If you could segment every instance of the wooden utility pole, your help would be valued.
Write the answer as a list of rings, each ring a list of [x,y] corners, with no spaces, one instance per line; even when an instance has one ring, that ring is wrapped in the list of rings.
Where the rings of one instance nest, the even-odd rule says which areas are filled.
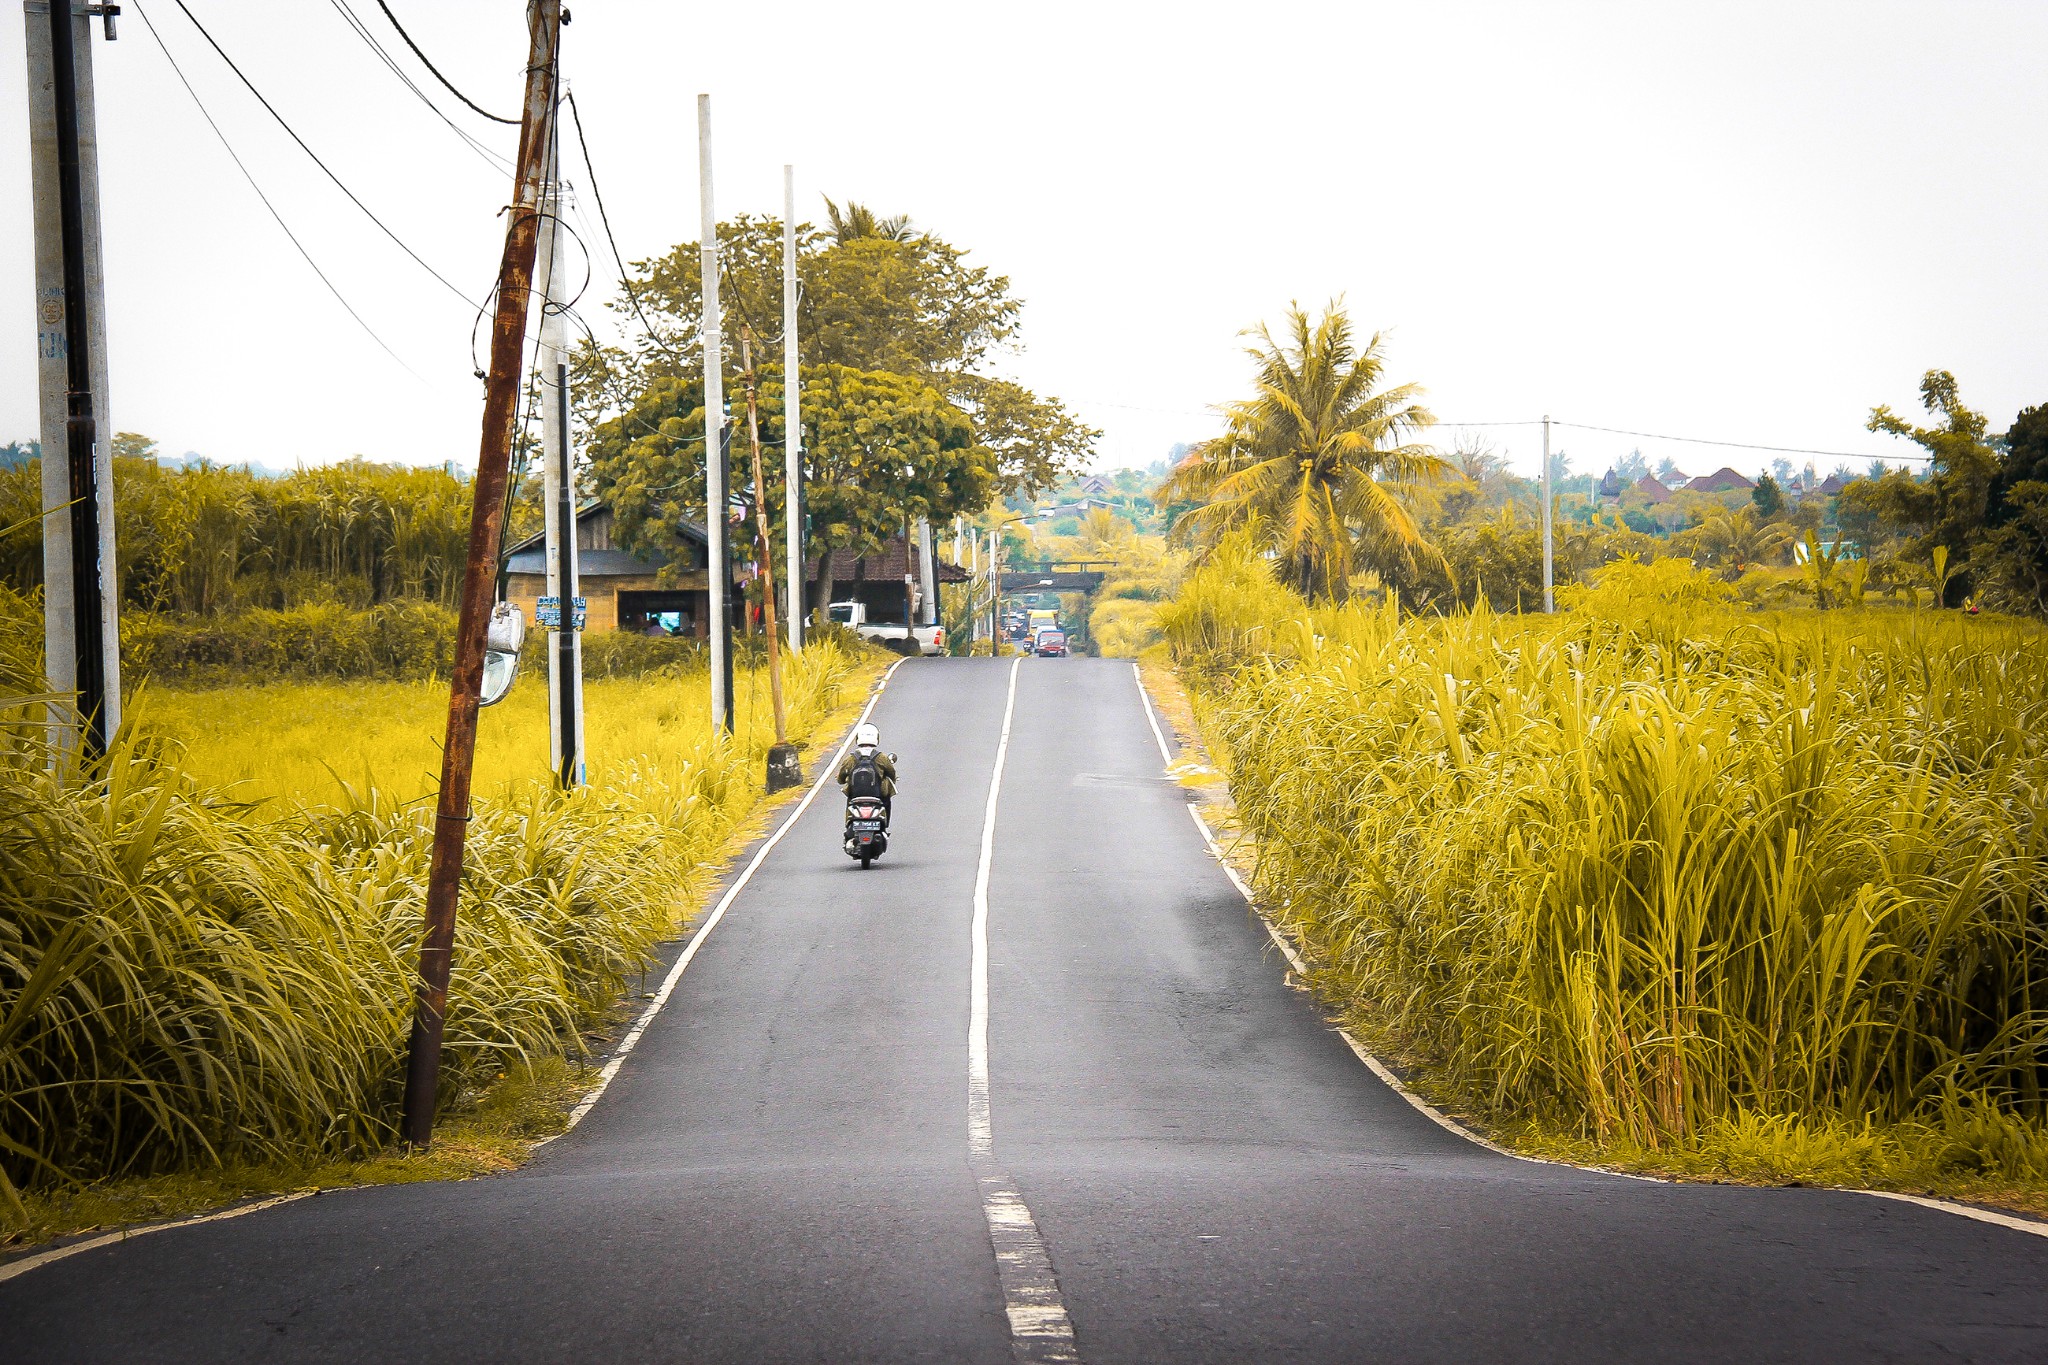
[[[761,595],[776,739],[767,756],[767,787],[771,792],[800,783],[803,775],[795,750],[787,741],[785,704],[779,648],[773,554],[759,433],[756,375],[752,363],[752,328],[742,327],[742,365],[753,478],[757,542],[757,582]]]
[[[452,671],[450,700],[431,858],[403,1109],[403,1136],[411,1146],[423,1148],[431,1141],[458,899],[470,810],[470,791],[487,627],[494,603],[498,558],[534,265],[558,64],[561,15],[560,0],[528,0],[530,51],[513,192],[499,274],[471,526]]]
[[[783,349],[785,433],[784,448],[785,465],[787,617],[788,638],[792,649],[802,649],[805,631],[804,514],[798,314],[799,288],[798,281],[793,166],[784,165],[785,212],[783,226]]]

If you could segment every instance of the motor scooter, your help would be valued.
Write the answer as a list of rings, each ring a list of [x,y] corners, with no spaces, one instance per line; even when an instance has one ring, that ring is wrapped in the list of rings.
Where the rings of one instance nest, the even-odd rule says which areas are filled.
[[[887,830],[888,820],[887,808],[882,798],[863,796],[850,799],[846,808],[844,847],[846,854],[859,860],[863,870],[869,866],[874,858],[885,852],[888,846]]]

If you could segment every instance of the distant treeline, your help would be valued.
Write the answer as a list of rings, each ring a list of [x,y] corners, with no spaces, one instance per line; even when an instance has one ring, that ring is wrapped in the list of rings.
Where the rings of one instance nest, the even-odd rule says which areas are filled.
[[[118,584],[123,607],[148,612],[217,615],[252,609],[286,610],[328,603],[363,609],[403,599],[452,606],[458,599],[471,510],[468,484],[442,469],[424,469],[354,460],[265,479],[244,469],[208,466],[169,469],[150,459],[118,458],[113,462]],[[40,585],[42,576],[40,461],[26,459],[0,471],[0,581],[25,595]]]

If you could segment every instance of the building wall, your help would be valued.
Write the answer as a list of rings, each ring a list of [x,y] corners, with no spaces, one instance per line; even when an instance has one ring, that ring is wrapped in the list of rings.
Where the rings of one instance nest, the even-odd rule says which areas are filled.
[[[654,574],[630,576],[608,575],[583,579],[581,586],[586,603],[585,633],[620,629],[619,594],[629,592],[647,592],[708,594],[708,574],[700,572],[677,575],[675,583],[663,585]],[[511,573],[507,575],[506,599],[519,607],[531,627],[539,598],[546,593],[546,577],[540,574]],[[700,624],[706,617],[701,604],[693,614]],[[735,599],[739,590],[736,584],[734,591]]]

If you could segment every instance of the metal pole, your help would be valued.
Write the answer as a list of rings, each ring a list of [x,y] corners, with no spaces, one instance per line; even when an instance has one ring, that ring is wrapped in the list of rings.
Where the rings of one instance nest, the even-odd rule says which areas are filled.
[[[108,680],[99,446],[101,441],[94,401],[90,320],[92,301],[87,290],[85,209],[81,160],[77,46],[70,0],[49,5],[48,20],[61,243],[62,311],[66,381],[65,443],[72,608],[73,675],[82,753],[91,758],[104,753],[111,733]]]
[[[546,594],[556,599],[561,616],[548,651],[550,763],[562,787],[580,786],[584,779],[580,634],[573,627],[573,603],[578,591],[574,468],[567,377],[570,344],[564,309],[556,294],[569,278],[567,231],[560,230],[559,216],[567,209],[568,187],[557,177],[548,188],[537,256],[535,292],[543,304],[537,361],[542,417]],[[558,162],[559,140],[550,138],[556,152],[550,160]]]
[[[1546,413],[1543,419],[1543,443],[1541,481],[1542,513],[1543,589],[1544,613],[1554,613],[1554,562],[1551,452],[1550,440],[1551,420]]]
[[[427,889],[415,1013],[409,1050],[402,1125],[406,1142],[423,1148],[431,1141],[459,889],[463,865],[486,632],[492,611],[514,423],[524,362],[523,353],[537,245],[541,190],[558,52],[561,0],[528,0],[530,51],[512,201],[499,273],[478,464],[451,679],[450,701]]]
[[[698,95],[700,171],[702,318],[705,420],[707,571],[712,710],[715,723],[731,734],[734,727],[731,668],[730,554],[727,543],[727,457],[722,372],[722,342],[719,294],[719,258],[714,197],[710,96]]]
[[[783,225],[783,287],[784,421],[786,578],[788,598],[787,623],[789,643],[794,650],[802,648],[804,631],[804,554],[802,433],[800,414],[800,355],[798,327],[798,285],[793,166],[784,165],[785,211]]]

